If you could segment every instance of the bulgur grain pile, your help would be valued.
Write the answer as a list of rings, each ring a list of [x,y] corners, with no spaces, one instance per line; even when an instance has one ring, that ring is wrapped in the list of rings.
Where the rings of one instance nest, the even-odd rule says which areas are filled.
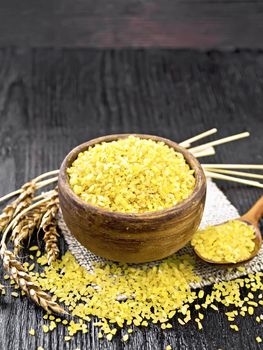
[[[93,323],[98,329],[98,338],[105,338],[110,342],[119,328],[125,327],[126,332],[123,337],[123,342],[128,341],[129,335],[135,331],[136,327],[146,327],[151,323],[158,323],[163,330],[174,328],[173,319],[183,326],[189,322],[193,322],[200,331],[203,327],[202,322],[208,310],[216,312],[222,310],[222,304],[229,309],[225,314],[230,323],[230,328],[237,333],[240,329],[236,323],[239,317],[255,317],[256,323],[261,323],[263,319],[262,310],[263,300],[262,291],[263,285],[262,281],[263,273],[249,274],[244,278],[238,278],[231,281],[222,281],[214,284],[211,291],[207,293],[203,290],[192,290],[191,285],[201,280],[195,273],[195,266],[196,258],[188,254],[180,256],[176,254],[164,260],[158,265],[148,265],[136,266],[113,262],[95,263],[93,271],[89,272],[78,264],[69,251],[62,258],[47,267],[47,256],[42,256],[37,259],[38,264],[45,266],[42,272],[30,272],[32,277],[43,289],[53,293],[56,300],[65,305],[74,319],[64,320],[53,315],[45,315],[44,319],[49,323],[44,324],[43,332],[49,332],[56,328],[57,323],[63,325],[68,329],[65,341],[70,341],[76,332],[88,333],[88,323],[93,315],[99,320]],[[236,269],[241,272],[246,271],[243,266]],[[247,288],[247,293],[243,288]]]
[[[131,213],[142,213],[152,211],[156,211],[171,207],[184,200],[192,194],[195,184],[194,171],[192,171],[181,153],[176,152],[175,150],[162,142],[158,142],[148,139],[143,139],[132,136],[115,141],[98,144],[79,154],[77,158],[67,170],[69,178],[69,183],[73,191],[85,201],[91,204],[111,211]]]
[[[224,224],[214,226],[210,226],[202,230],[198,230],[195,234],[191,242],[197,252],[203,257],[209,260],[217,262],[225,261],[230,263],[234,263],[248,259],[255,246],[253,239],[255,238],[255,232],[253,226],[247,224],[239,220],[232,220]]]
[[[175,320],[182,326],[190,322],[195,325],[201,332],[203,327],[202,323],[207,312],[224,312],[229,322],[229,326],[233,332],[242,331],[239,321],[240,317],[254,317],[257,325],[263,322],[262,308],[263,304],[263,272],[248,275],[243,278],[237,278],[231,281],[221,281],[213,285],[210,291],[192,289],[191,285],[201,281],[195,272],[196,257],[186,254],[181,256],[176,254],[164,260],[158,265],[132,265],[110,262],[96,263],[92,271],[88,271],[77,263],[74,257],[68,252],[50,266],[46,255],[39,257],[38,252],[32,251],[36,258],[34,271],[29,272],[33,280],[45,290],[53,294],[53,298],[64,305],[69,312],[68,319],[50,314],[45,314],[42,329],[44,333],[52,332],[58,327],[66,327],[65,342],[69,342],[76,333],[80,332],[84,334],[90,331],[91,316],[96,316],[92,323],[97,329],[96,333],[99,339],[103,338],[111,341],[119,329],[124,327],[122,341],[127,343],[134,332],[136,332],[136,327],[147,327],[152,323],[156,323],[164,330],[178,330]],[[29,335],[34,337],[38,330],[29,329]],[[16,291],[19,287],[11,279],[10,283]],[[255,341],[261,342],[259,327]],[[237,267],[236,271],[245,272],[245,267]],[[26,262],[22,265],[28,270],[30,265]],[[9,275],[5,275],[4,280],[9,279]],[[227,312],[223,309],[222,305],[228,308]]]

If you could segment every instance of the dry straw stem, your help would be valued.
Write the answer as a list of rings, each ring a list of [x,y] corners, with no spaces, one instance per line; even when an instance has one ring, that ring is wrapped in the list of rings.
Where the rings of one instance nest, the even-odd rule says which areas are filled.
[[[211,135],[217,132],[217,129],[215,128],[208,130],[204,132],[190,138],[178,144],[181,146],[186,148],[191,146],[192,143],[197,141],[201,139]]]
[[[41,290],[41,288],[34,282],[32,280],[30,276],[24,268],[22,264],[16,259],[15,255],[4,246],[1,251],[1,255],[3,260],[3,265],[4,269],[21,289],[38,305],[40,306],[49,313],[53,313],[66,314],[66,311],[55,302],[53,301],[51,296],[45,292]]]
[[[199,146],[194,147],[189,149],[189,151],[193,153],[193,152],[196,153],[209,147],[210,147],[230,142],[243,138],[248,137],[250,134],[248,132],[244,132],[244,133],[237,134],[223,138],[213,141],[209,142]]]
[[[54,193],[55,195],[55,191],[54,189],[49,191],[43,192],[39,195],[34,197],[33,200],[33,201],[37,201],[44,198],[51,197]]]
[[[244,179],[227,175],[221,174],[214,172],[205,171],[206,176],[217,179],[226,180],[240,183],[256,187],[261,188],[263,188],[263,184],[259,182],[251,180]]]
[[[216,153],[214,147],[210,147],[206,149],[205,149],[202,151],[194,153],[193,154],[196,158],[200,158],[201,157],[214,155]]]
[[[30,205],[32,201],[36,188],[36,186],[34,182],[29,182],[25,184],[24,184],[21,189],[22,191],[20,195],[14,201],[9,204],[4,208],[2,213],[0,216],[0,232],[4,230],[6,226],[10,223],[12,219],[24,209]]]
[[[44,234],[45,248],[47,253],[48,263],[49,264],[56,260],[59,254],[58,239],[59,235],[57,229],[57,215],[59,208],[59,203],[58,194],[56,191],[46,206],[46,211],[42,218],[40,225],[40,229],[44,230]]]
[[[261,174],[250,173],[238,171],[226,170],[222,169],[212,168],[211,169],[207,167],[206,170],[210,172],[214,172],[224,174],[230,175],[234,175],[246,177],[250,178],[263,179],[263,175]]]
[[[227,169],[239,169],[258,170],[263,170],[263,165],[261,164],[202,164],[202,165],[206,170],[206,168]]]
[[[24,241],[30,239],[34,231],[38,229],[43,215],[44,214],[45,206],[41,206],[37,207],[31,211],[17,223],[12,232],[11,238],[14,242],[14,253],[16,256],[19,252],[21,248]]]

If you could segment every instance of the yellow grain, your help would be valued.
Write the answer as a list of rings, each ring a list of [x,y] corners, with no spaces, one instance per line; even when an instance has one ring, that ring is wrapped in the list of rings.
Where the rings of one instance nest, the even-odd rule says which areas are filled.
[[[32,327],[29,331],[29,333],[32,337],[33,336],[35,335],[35,331]]]
[[[35,264],[33,264],[35,263],[31,264],[28,270],[31,271],[35,268]]]
[[[239,331],[239,329],[237,325],[232,324],[231,323],[230,328],[236,331]]]
[[[61,259],[56,261],[52,266],[46,266],[40,275],[30,273],[43,289],[52,292],[59,302],[66,304],[72,316],[80,321],[79,322],[63,320],[61,323],[67,326],[69,336],[71,337],[78,332],[86,333],[90,316],[95,316],[98,320],[94,325],[99,328],[99,334],[111,339],[116,333],[118,328],[134,325],[147,327],[150,323],[161,324],[161,328],[166,329],[171,327],[169,320],[177,314],[181,314],[177,322],[183,326],[190,321],[196,309],[199,317],[195,319],[198,329],[202,329],[201,321],[205,314],[200,312],[200,297],[203,302],[202,307],[213,307],[214,303],[221,304],[231,309],[226,314],[230,322],[234,322],[237,315],[253,314],[258,306],[248,304],[262,301],[257,294],[261,292],[263,288],[262,280],[263,272],[248,275],[243,279],[239,278],[229,281],[221,281],[213,284],[211,292],[203,290],[194,291],[189,284],[200,282],[200,278],[195,273],[195,258],[187,254],[170,256],[157,265],[148,265],[138,266],[108,262],[94,263],[93,271],[89,272],[79,265],[69,251]],[[247,297],[242,297],[242,288],[247,288]],[[120,301],[116,298],[120,295],[125,295],[126,299]],[[133,329],[129,328],[127,334],[131,333]],[[51,322],[47,330],[52,329]],[[53,322],[53,316],[49,320]],[[43,317],[48,318],[48,314]],[[252,293],[253,297],[248,293]]]
[[[49,331],[49,327],[46,325],[42,325],[42,328],[45,334],[46,333]]]
[[[249,308],[248,306],[248,311],[249,315],[253,315],[254,313],[254,309],[251,305]]]
[[[51,320],[50,325],[49,327],[51,331],[57,327],[56,323],[53,321],[52,322]]]
[[[158,142],[151,140],[142,139],[138,137],[130,136],[130,137],[116,141],[98,144],[79,154],[77,158],[67,170],[69,177],[69,183],[74,192],[81,197],[84,201],[111,211],[140,213],[152,211],[156,211],[173,206],[187,198],[192,194],[195,184],[195,180],[194,173],[186,162],[182,154],[177,152],[162,142]]]
[[[249,258],[250,255],[254,248],[255,244],[253,240],[255,237],[255,232],[252,226],[238,220],[232,220],[227,223],[215,226],[210,226],[202,230],[197,231],[191,242],[195,249],[202,257],[215,262],[224,262],[235,263]]]
[[[37,246],[31,246],[30,248],[29,246],[29,251],[36,251],[40,248]]]
[[[111,334],[107,334],[106,338],[107,338],[108,341],[111,341],[113,337],[113,335]]]
[[[198,294],[198,298],[200,298],[200,299],[204,297],[204,290],[200,290]]]
[[[262,342],[262,338],[259,336],[257,336],[256,339],[257,343],[261,343]]]
[[[125,343],[129,338],[129,335],[127,334],[125,334],[122,338],[122,339]]]

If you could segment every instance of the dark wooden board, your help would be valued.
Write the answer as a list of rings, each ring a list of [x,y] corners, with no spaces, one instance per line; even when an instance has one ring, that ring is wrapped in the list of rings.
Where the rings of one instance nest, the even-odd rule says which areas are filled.
[[[199,48],[203,49],[212,48],[263,48],[263,3],[259,0],[161,0],[130,0],[126,1],[118,0],[112,1],[106,0],[90,1],[92,0],[26,1],[11,0],[0,2],[0,45],[5,45],[59,47],[144,47]]]
[[[263,53],[243,51],[231,53],[160,50],[75,50],[21,49],[7,48],[0,51],[0,195],[15,189],[27,180],[45,171],[58,168],[63,158],[74,146],[97,136],[113,133],[135,132],[150,133],[180,141],[212,127],[219,127],[218,136],[225,136],[246,130],[252,132],[249,139],[218,147],[216,156],[203,160],[208,162],[263,163],[263,144],[262,140],[263,122]],[[40,345],[47,349],[128,349],[160,350],[170,343],[174,349],[186,350],[249,349],[261,349],[255,340],[256,335],[262,334],[263,327],[250,318],[239,319],[240,332],[236,333],[230,330],[222,309],[218,312],[207,311],[204,322],[204,330],[200,333],[192,322],[184,327],[177,325],[172,331],[162,331],[156,326],[136,331],[126,345],[122,345],[120,333],[110,344],[106,341],[99,342],[96,337],[94,327],[89,325],[89,334],[76,336],[72,342],[64,344],[64,329],[60,327],[51,334],[43,334],[41,328],[43,312],[25,298],[17,299],[8,296],[0,299],[0,350],[35,349]],[[262,190],[218,181],[219,185],[237,208],[243,212],[262,194]],[[33,326],[36,330],[36,337],[30,337],[27,332]]]

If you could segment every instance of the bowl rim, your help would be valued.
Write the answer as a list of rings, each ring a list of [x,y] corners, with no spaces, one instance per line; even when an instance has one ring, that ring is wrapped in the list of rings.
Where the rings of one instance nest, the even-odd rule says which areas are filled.
[[[206,189],[206,178],[202,167],[197,159],[187,150],[172,140],[159,136],[147,134],[127,133],[123,134],[115,134],[107,135],[95,138],[81,144],[75,147],[67,154],[62,163],[59,171],[58,182],[59,194],[62,188],[67,193],[71,200],[81,207],[94,213],[113,218],[119,218],[134,221],[145,219],[153,219],[165,217],[178,214],[182,211],[195,203],[198,198]],[[196,172],[194,173],[196,181],[194,189],[190,196],[185,199],[174,206],[160,210],[141,213],[127,213],[107,210],[97,206],[87,203],[76,194],[71,188],[68,181],[67,169],[77,157],[79,153],[85,151],[89,147],[104,142],[109,142],[128,137],[131,136],[137,137],[145,139],[149,139],[160,142],[163,142],[176,151],[182,153],[190,168]]]

